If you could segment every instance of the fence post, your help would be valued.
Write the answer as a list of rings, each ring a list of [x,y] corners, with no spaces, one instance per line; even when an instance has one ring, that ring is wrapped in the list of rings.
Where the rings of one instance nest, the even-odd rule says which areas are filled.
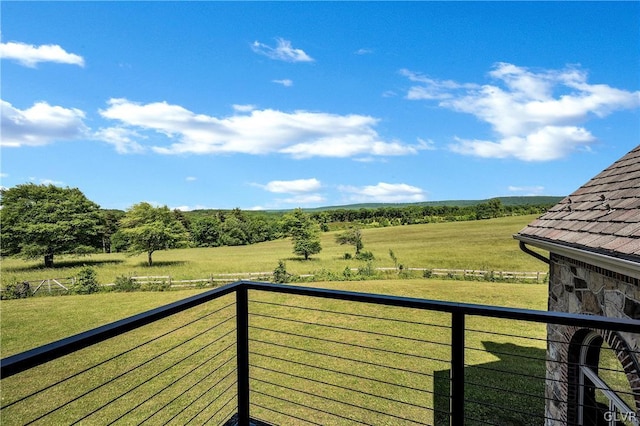
[[[464,359],[465,345],[465,315],[461,312],[452,312],[451,353],[451,396],[450,415],[451,425],[458,426],[464,425],[465,417],[464,409],[465,391],[465,380],[464,375],[465,363]]]
[[[247,288],[243,285],[239,285],[236,291],[236,313],[237,335],[237,388],[238,410],[238,426],[249,426],[250,417],[249,392],[249,350],[248,339],[249,335],[248,324],[248,293]]]

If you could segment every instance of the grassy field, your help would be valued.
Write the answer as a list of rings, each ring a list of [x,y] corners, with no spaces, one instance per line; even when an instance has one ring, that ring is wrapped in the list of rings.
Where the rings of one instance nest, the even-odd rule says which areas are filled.
[[[434,414],[433,408],[448,408],[450,318],[447,314],[305,298],[297,296],[251,292],[250,296],[252,415],[281,424],[305,424],[289,416],[310,417],[320,424],[386,424],[442,423],[445,419]],[[138,329],[2,381],[2,424],[67,424],[79,419],[84,424],[217,423],[234,411],[234,316],[233,297],[227,297]],[[540,424],[544,380],[511,376],[507,380],[494,370],[515,371],[538,377],[544,376],[545,326],[471,316],[467,321],[465,378],[469,381],[467,410],[470,417],[500,425]],[[361,266],[357,261],[342,259],[349,247],[336,245],[332,232],[322,235],[323,253],[307,262],[292,259],[290,241],[278,241],[250,246],[166,251],[155,253],[156,267],[145,267],[144,256],[129,258],[119,254],[93,256],[85,259],[59,259],[56,270],[41,270],[38,262],[3,259],[3,281],[22,280],[71,275],[82,264],[94,265],[101,283],[112,281],[118,274],[169,275],[178,278],[201,278],[209,274],[273,270],[279,259],[286,259],[289,272],[299,274]],[[375,266],[393,266],[389,248],[405,267],[458,268],[523,271],[545,270],[545,265],[521,252],[512,236],[534,217],[518,217],[484,221],[422,225],[363,230],[365,248],[376,256]],[[204,291],[194,289],[164,292],[106,293],[0,301],[0,349],[4,357]],[[403,296],[545,310],[547,285],[429,279],[316,282],[303,285]],[[22,402],[16,402],[36,389],[43,390]],[[403,339],[381,337],[385,335],[403,336]],[[212,403],[208,391],[218,396]],[[394,321],[371,319],[372,315]],[[367,398],[366,393],[385,396]],[[492,405],[508,407],[497,411]],[[84,370],[99,363],[100,368]],[[418,372],[409,375],[403,369]],[[384,383],[401,383],[403,387]]]
[[[56,268],[44,269],[41,259],[30,261],[12,258],[2,259],[2,285],[20,281],[31,281],[75,276],[82,265],[89,265],[95,268],[100,284],[112,283],[118,275],[146,276],[151,275],[170,276],[175,279],[201,279],[217,273],[272,272],[280,260],[285,260],[288,272],[299,275],[330,271],[340,274],[346,267],[359,268],[364,262],[344,259],[344,253],[353,251],[353,247],[340,245],[335,242],[335,231],[322,234],[322,252],[306,262],[293,255],[290,239],[280,240],[245,246],[170,250],[153,253],[154,267],[146,266],[146,254],[130,257],[123,254],[99,254],[78,258],[58,256],[55,260]],[[417,225],[369,229],[362,230],[365,250],[373,252],[375,259],[373,267],[394,267],[388,251],[393,250],[399,263],[406,267],[497,270],[508,271],[546,271],[546,265],[520,251],[517,243],[512,236],[535,218],[533,215],[512,217],[478,221]]]
[[[112,322],[205,291],[201,289],[164,292],[103,293],[89,295],[73,295],[61,297],[46,297],[12,300],[3,300],[0,304],[0,349],[4,357]],[[425,279],[426,280],[386,280],[331,282],[311,283],[306,285],[317,287],[441,300],[546,310],[546,286],[542,285]]]
[[[250,313],[254,415],[282,424],[303,424],[262,407],[301,417],[312,417],[320,424],[345,424],[347,417],[359,424],[413,424],[399,418],[419,419],[429,424],[439,423],[433,413],[416,405],[446,406],[448,389],[449,319],[446,314],[305,298],[280,294],[252,293]],[[203,362],[204,353],[184,361],[181,353],[195,351],[215,337],[193,340],[193,336],[210,331],[219,316],[233,320],[233,307],[222,308],[234,299],[227,298],[153,324],[2,381],[2,405],[6,405],[35,389],[42,388],[71,375],[72,379],[36,395],[28,404],[15,404],[3,411],[3,424],[21,424],[48,411],[52,401],[70,401],[63,410],[53,411],[42,424],[65,424],[103,406],[99,414],[89,415],[82,423],[102,424],[128,413],[122,424],[138,423],[151,416],[157,422],[165,422],[180,411],[180,399],[175,399],[191,385],[194,393],[196,379],[172,387],[166,382],[187,375]],[[488,367],[540,376],[544,374],[544,362],[504,356],[505,352],[544,358],[545,326],[484,318],[468,318],[467,327],[472,330],[487,330],[492,333],[468,331],[466,379],[473,383],[497,385],[507,390],[500,392],[469,388],[467,398],[515,408],[526,408],[525,413],[495,412],[490,406],[468,407],[471,416],[504,424],[538,424],[540,419],[529,415],[542,412],[542,404],[521,396],[517,392],[541,394],[545,382],[533,379],[512,378],[506,381]],[[3,356],[194,294],[196,290],[159,293],[116,293],[3,301],[1,328]],[[312,283],[320,287],[504,306],[544,309],[546,302],[546,286],[542,285],[415,279]],[[196,416],[196,423],[227,414],[224,409],[218,413],[195,404],[175,418],[175,424],[184,424],[190,416]],[[357,361],[347,361],[302,353],[296,347],[349,357]],[[351,329],[409,337],[415,340],[387,338],[334,328],[346,326]],[[150,394],[158,396],[169,408],[159,408],[150,403],[136,406],[135,401],[144,401]],[[169,352],[151,363],[147,360],[177,344],[182,345],[177,353]],[[366,398],[362,392],[380,394],[395,401],[406,401],[409,405],[378,398]],[[104,362],[104,368],[74,376],[88,366]],[[139,344],[166,333],[168,337],[139,348]],[[354,373],[374,378],[376,382],[353,378],[343,373]],[[372,315],[399,320],[391,323],[367,318]],[[116,404],[108,404],[124,390],[131,390]],[[234,344],[232,335],[220,339],[219,345]],[[125,357],[111,359],[122,351],[129,351]],[[314,411],[307,407],[318,407],[333,414]],[[226,373],[223,361],[212,360]],[[288,347],[271,347],[268,342],[284,344]],[[291,389],[286,391],[269,383],[277,383]],[[331,330],[307,323],[331,325]],[[403,383],[404,389],[383,383]],[[342,312],[349,315],[329,314],[323,311]],[[421,373],[405,374],[399,368]],[[273,398],[287,396],[289,403]],[[73,399],[86,393],[81,403]],[[119,377],[113,384],[110,379],[114,374]],[[222,309],[215,318],[208,315]],[[434,324],[436,328],[414,324]],[[420,338],[437,344],[421,343]],[[368,407],[356,408],[345,403]],[[392,368],[378,368],[375,363]],[[130,373],[131,366],[141,366]],[[427,360],[417,357],[427,354]]]

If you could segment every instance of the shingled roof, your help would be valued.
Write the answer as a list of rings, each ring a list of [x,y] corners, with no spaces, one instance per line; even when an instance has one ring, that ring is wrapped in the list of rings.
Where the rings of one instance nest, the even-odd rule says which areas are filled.
[[[547,249],[560,247],[638,263],[640,270],[640,146],[638,146],[563,200],[519,232],[514,237],[523,242]]]

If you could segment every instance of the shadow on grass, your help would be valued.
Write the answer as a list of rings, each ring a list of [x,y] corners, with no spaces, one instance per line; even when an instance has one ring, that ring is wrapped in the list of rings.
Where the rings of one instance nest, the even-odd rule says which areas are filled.
[[[510,343],[483,342],[486,351],[501,359],[497,361],[465,367],[465,425],[497,424],[506,426],[525,425],[539,425],[544,423],[545,409],[544,391],[545,387],[545,363],[546,353],[545,349],[521,346]],[[435,426],[449,425],[450,370],[441,370],[434,373],[434,396]]]
[[[26,265],[14,267],[5,267],[5,272],[25,272],[41,270],[52,270],[68,268],[74,268],[86,266],[113,265],[120,264],[125,261],[121,259],[96,259],[86,258],[82,259],[54,260],[53,267],[48,268],[44,266],[44,263],[39,263],[31,265]]]
[[[309,257],[311,258],[305,259],[303,258],[305,257],[292,257],[284,259],[287,261],[304,263],[308,263],[319,262],[320,260],[319,258]]]
[[[153,263],[150,267],[146,261],[142,261],[144,262],[140,262],[135,265],[136,267],[147,268],[151,268],[149,269],[156,268],[170,266],[178,266],[185,265],[190,262],[186,261],[153,261]]]

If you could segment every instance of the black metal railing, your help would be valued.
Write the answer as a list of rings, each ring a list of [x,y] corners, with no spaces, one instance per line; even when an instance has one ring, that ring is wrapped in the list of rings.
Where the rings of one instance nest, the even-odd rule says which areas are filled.
[[[638,334],[640,321],[547,312],[264,283],[241,281],[1,360],[2,402],[0,409],[3,424],[239,424],[369,424],[374,425],[431,424],[514,424],[533,425],[566,420],[545,409],[554,388],[567,385],[547,376],[547,365],[558,361],[547,356],[547,325],[558,325]],[[620,385],[592,384],[606,396],[613,390],[632,406],[636,394],[625,387],[619,368],[601,365],[601,375],[621,376]],[[592,408],[603,401],[585,401]]]

